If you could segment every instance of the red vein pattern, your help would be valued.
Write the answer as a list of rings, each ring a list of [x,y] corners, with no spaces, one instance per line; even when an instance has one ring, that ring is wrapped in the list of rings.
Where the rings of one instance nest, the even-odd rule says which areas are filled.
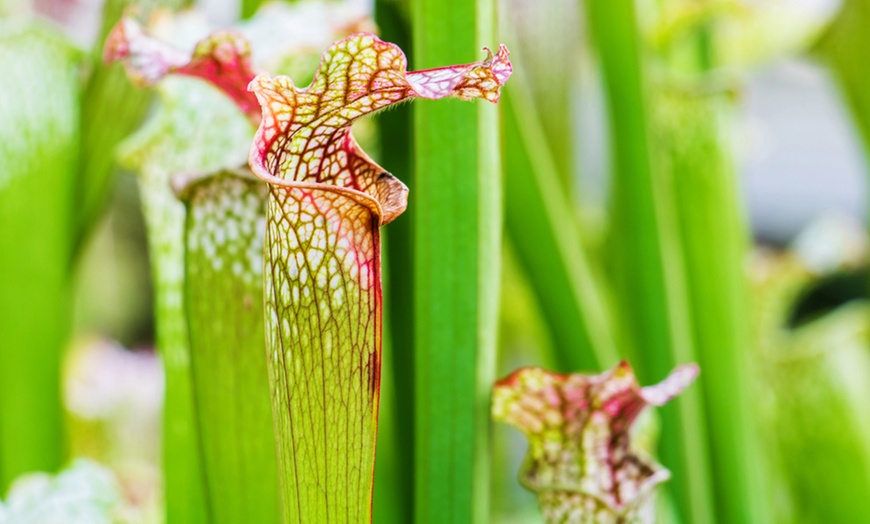
[[[185,53],[149,35],[137,21],[131,18],[124,18],[115,26],[107,37],[103,57],[106,62],[123,61],[130,80],[140,85],[152,85],[172,73],[200,78],[213,84],[231,98],[254,123],[259,122],[260,111],[257,99],[246,89],[254,74],[250,59],[251,51],[249,43],[241,34],[230,31],[215,32],[197,44],[192,54]]]
[[[529,438],[530,446],[521,474],[521,482],[529,489],[537,493],[542,510],[549,523],[584,523],[595,524],[641,522],[655,522],[651,495],[655,486],[669,478],[669,472],[631,448],[629,429],[637,416],[647,405],[662,405],[691,384],[699,373],[696,365],[681,366],[659,385],[640,388],[629,364],[623,361],[613,369],[597,376],[556,374],[540,368],[522,368],[496,384],[493,397],[493,417],[520,429]]]
[[[298,90],[289,77],[260,75],[249,85],[262,107],[263,116],[251,150],[250,165],[255,174],[271,185],[267,219],[265,272],[267,341],[275,423],[278,431],[279,464],[286,522],[370,522],[381,361],[381,291],[379,227],[400,216],[407,204],[407,187],[369,158],[352,137],[350,127],[355,119],[414,97],[498,100],[499,90],[511,73],[506,47],[476,63],[406,74],[406,59],[400,48],[361,32],[333,44],[324,55],[311,86]]]

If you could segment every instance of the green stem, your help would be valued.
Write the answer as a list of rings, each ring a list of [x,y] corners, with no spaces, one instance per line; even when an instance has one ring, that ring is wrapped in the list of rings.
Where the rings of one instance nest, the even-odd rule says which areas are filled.
[[[870,0],[846,0],[840,13],[819,44],[818,50],[829,65],[838,81],[864,143],[865,154],[870,156],[870,75],[867,70],[865,51],[870,43],[870,36],[866,30],[870,21]]]
[[[616,295],[634,352],[640,357],[637,363],[642,382],[653,382],[662,378],[677,364],[693,360],[691,312],[682,278],[682,260],[673,199],[665,180],[656,174],[653,163],[653,148],[649,135],[650,118],[646,94],[650,85],[645,78],[640,49],[641,44],[633,0],[590,0],[585,2],[592,33],[596,43],[607,95],[614,176],[612,194],[612,256]],[[701,393],[695,388],[678,402],[661,409],[663,424],[661,450],[662,463],[674,473],[670,485],[678,515],[686,522],[715,522],[710,497],[709,472]]]
[[[761,486],[756,472],[760,469],[751,417],[752,408],[748,381],[749,315],[747,309],[746,283],[743,270],[747,253],[748,237],[727,138],[727,100],[724,94],[666,94],[658,102],[658,144],[674,196],[682,245],[683,270],[692,316],[692,334],[698,360],[704,374],[700,383],[704,394],[717,516],[724,522],[766,522]]]
[[[412,226],[415,211],[412,205],[384,233],[384,288],[385,304],[384,343],[382,379],[382,402],[379,426],[379,440],[375,478],[374,523],[406,523],[412,521],[414,489],[413,466],[414,448],[414,299]],[[376,117],[381,147],[380,164],[386,166],[410,187],[414,187],[411,110],[405,108],[381,113]],[[407,54],[411,54],[410,29],[407,15],[396,1],[376,1],[375,15],[383,40],[398,44]],[[387,461],[391,464],[389,469],[382,467]]]
[[[0,446],[0,493],[20,473],[37,470],[56,470],[64,459],[65,449],[60,387],[60,364],[69,334],[73,223],[75,181],[79,147],[78,66],[79,58],[68,44],[50,33],[30,26],[15,26],[0,22],[0,55],[5,71],[0,80],[0,234]]]
[[[517,253],[531,281],[556,345],[557,364],[562,371],[595,370],[615,365],[618,357],[607,301],[580,240],[580,234],[555,165],[547,147],[540,123],[521,71],[517,71],[513,76],[510,89],[504,94],[506,179],[505,194],[507,231],[517,248]]]
[[[489,390],[494,378],[495,343],[501,231],[500,222],[501,191],[497,108],[479,102],[476,108],[456,103],[420,101],[415,108],[415,135],[416,187],[411,188],[416,245],[414,254],[415,304],[416,427],[415,454],[415,521],[421,523],[481,523],[489,521]],[[476,58],[482,46],[495,46],[494,7],[492,0],[466,1],[418,0],[411,5],[414,34],[413,68],[418,69],[442,64],[468,62]]]

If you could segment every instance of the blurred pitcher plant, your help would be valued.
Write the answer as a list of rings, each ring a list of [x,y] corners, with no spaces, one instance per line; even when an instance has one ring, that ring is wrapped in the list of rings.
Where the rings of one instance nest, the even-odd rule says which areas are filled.
[[[680,366],[659,384],[641,389],[629,364],[624,361],[601,375],[559,374],[540,368],[523,368],[498,382],[494,387],[492,412],[495,419],[512,425],[521,430],[529,440],[529,448],[520,473],[520,482],[536,494],[547,523],[587,523],[592,524],[655,523],[654,488],[670,477],[670,472],[643,455],[632,442],[631,427],[638,415],[648,406],[661,406],[681,392],[695,380],[699,369],[694,365]]]

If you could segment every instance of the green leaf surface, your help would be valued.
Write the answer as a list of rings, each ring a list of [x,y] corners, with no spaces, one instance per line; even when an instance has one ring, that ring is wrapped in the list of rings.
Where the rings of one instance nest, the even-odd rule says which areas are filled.
[[[159,85],[161,104],[156,114],[134,135],[122,144],[122,163],[138,172],[143,210],[145,216],[155,292],[157,346],[163,359],[166,378],[163,455],[167,516],[169,524],[203,522],[205,518],[205,498],[196,430],[187,324],[183,302],[184,286],[184,205],[177,200],[170,187],[170,178],[177,173],[208,172],[242,165],[252,132],[251,125],[231,101],[209,85],[195,79],[169,77]]]
[[[55,470],[65,457],[60,390],[60,364],[69,329],[70,275],[74,235],[74,197],[79,146],[79,107],[78,56],[67,43],[45,29],[10,20],[0,22],[0,55],[5,71],[0,77],[0,470],[0,491],[20,473],[36,470]]]
[[[182,191],[187,205],[185,294],[190,337],[194,389],[211,522],[231,524],[248,521],[266,524],[280,522],[281,516],[265,344],[263,306],[263,244],[267,187],[253,176],[224,171],[193,182]]]
[[[845,99],[850,107],[859,132],[864,142],[865,154],[870,156],[870,74],[867,70],[865,50],[870,44],[870,36],[866,30],[870,21],[870,0],[845,0],[840,12],[818,45],[818,51],[829,65],[840,84]]]
[[[737,179],[732,162],[729,119],[729,92],[706,93],[665,91],[655,98],[655,141],[664,183],[673,193],[679,231],[693,342],[698,363],[705,371],[702,385],[717,515],[725,522],[765,522],[758,463],[757,437],[752,420],[752,394],[748,380],[749,317],[744,269],[749,233],[743,217]]]
[[[384,267],[385,343],[382,379],[382,399],[375,483],[374,522],[404,524],[413,520],[414,477],[413,473],[414,447],[414,342],[413,223],[414,209],[410,208],[384,233]],[[391,170],[410,187],[415,187],[412,150],[413,142],[412,112],[409,107],[380,113],[376,116],[380,153],[376,158],[384,165],[389,165]],[[375,15],[382,39],[395,43],[410,54],[410,23],[400,3],[392,1],[378,1],[375,5]]]
[[[413,194],[415,250],[414,254],[415,320],[415,523],[484,523],[490,520],[489,389],[494,379],[497,324],[497,306],[500,275],[502,195],[499,124],[497,109],[480,104],[476,107],[447,104],[420,103],[414,110],[415,185]],[[414,55],[416,66],[431,66],[468,60],[483,46],[493,44],[495,37],[495,4],[490,0],[422,0],[411,3]]]

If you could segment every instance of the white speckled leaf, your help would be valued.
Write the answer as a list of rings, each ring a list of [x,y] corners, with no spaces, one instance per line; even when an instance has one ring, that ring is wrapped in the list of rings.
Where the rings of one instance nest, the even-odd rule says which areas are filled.
[[[223,171],[191,182],[182,192],[188,209],[186,233],[186,295],[194,380],[202,451],[213,521],[217,524],[242,522],[277,523],[280,519],[274,436],[266,361],[263,304],[263,251],[267,186],[250,173]]]
[[[172,473],[165,476],[168,513],[175,513],[174,507],[188,508],[198,506],[179,499],[188,496],[192,486],[199,486],[201,476],[194,421],[188,334],[183,303],[184,259],[184,227],[185,209],[170,187],[170,178],[177,173],[215,171],[222,168],[233,168],[243,164],[253,130],[250,123],[231,101],[213,87],[198,79],[169,77],[159,84],[160,108],[147,124],[122,145],[121,162],[138,173],[141,198],[146,223],[155,294],[157,345],[163,359],[166,376],[167,409],[164,415],[164,465]],[[179,515],[179,521],[193,521],[194,517]]]

